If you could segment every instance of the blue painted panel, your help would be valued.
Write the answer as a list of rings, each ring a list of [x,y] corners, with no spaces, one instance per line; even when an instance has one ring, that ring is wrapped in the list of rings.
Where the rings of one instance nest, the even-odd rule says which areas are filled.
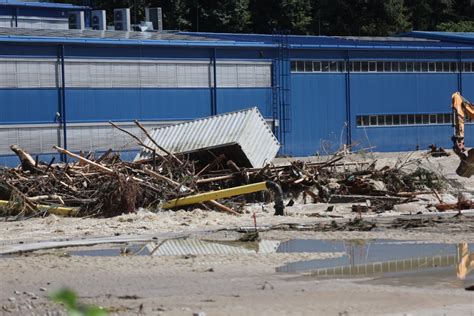
[[[352,140],[354,144],[360,143],[360,147],[375,146],[377,151],[395,151],[414,150],[418,146],[421,150],[434,143],[439,146],[450,147],[450,140],[452,129],[451,125],[431,126],[389,127],[365,128],[357,128],[355,120],[357,115],[376,114],[442,113],[450,113],[451,94],[457,90],[457,74],[451,74],[375,74],[351,74],[351,112]]]
[[[19,12],[18,16],[38,17],[55,18],[65,18],[69,17],[67,11],[63,8],[50,8],[52,7],[44,8],[20,7],[19,7]]]
[[[467,74],[463,74],[462,77],[462,92],[463,96],[472,102],[474,102],[474,73],[471,73]],[[465,128],[465,142],[466,146],[470,147],[474,147],[474,124],[468,122]]]
[[[351,74],[351,103],[353,115],[359,114],[384,113],[391,114],[414,113],[420,112],[427,113],[450,112],[450,98],[452,93],[457,90],[457,74],[419,74],[413,73],[411,74]]]
[[[57,57],[58,51],[57,46],[51,45],[34,45],[18,44],[2,43],[0,46],[0,55],[10,57]]]
[[[462,92],[463,96],[472,102],[474,102],[474,73],[472,73],[466,74],[466,73],[462,75]]]
[[[111,120],[122,121],[129,121],[134,119],[143,120],[162,120],[189,119],[206,116],[210,116],[210,93],[209,89],[67,89],[66,94],[67,116],[68,122],[105,121]]]
[[[346,54],[346,52],[342,51],[338,51],[318,50],[292,50],[291,53],[291,58],[294,59],[313,59],[317,60],[334,59],[344,59]]]
[[[338,149],[342,140],[343,145],[345,142],[345,133],[341,138],[341,133],[344,129],[344,123],[346,119],[345,102],[345,76],[340,74],[292,74],[291,89],[291,113],[290,132],[287,136],[287,144],[285,144],[285,153],[296,156],[310,155],[318,152],[322,154],[326,151],[331,152]]]
[[[0,114],[0,123],[8,124],[15,123],[50,123],[54,122],[58,111],[58,102],[59,98],[57,89],[0,89],[0,99],[2,104]]]
[[[112,58],[132,58],[136,60],[137,58],[150,59],[156,58],[159,59],[177,59],[181,58],[190,59],[204,59],[209,60],[211,53],[210,48],[195,48],[191,49],[187,47],[183,47],[179,48],[175,47],[148,47],[139,45],[114,47],[95,45],[68,45],[65,50],[66,57]]]
[[[15,155],[0,155],[0,166],[15,167],[20,164],[19,158]],[[138,150],[125,150],[123,151],[118,151],[122,160],[128,161],[132,161],[138,153]],[[54,156],[55,158],[55,162],[61,162],[59,154],[53,153],[46,153],[44,154],[39,154],[38,156],[40,161],[47,163],[49,163]],[[96,157],[97,157],[104,153],[104,151],[99,151],[95,153]],[[36,153],[31,153],[35,159],[36,157]],[[73,159],[69,159],[69,161],[76,161]]]
[[[450,124],[431,126],[427,125],[396,127],[384,127],[356,128],[352,134],[355,145],[355,149],[362,148],[366,148],[373,146],[372,151],[407,151],[419,149],[424,151],[431,144],[448,148],[452,147],[451,137],[453,133],[453,129]]]
[[[253,88],[249,89],[241,88],[217,88],[217,113],[222,113],[240,110],[251,107],[257,106],[264,117],[269,118],[272,116],[272,88]]]
[[[0,158],[0,166],[15,167],[19,165],[20,165],[20,161],[18,157],[15,155],[1,155]],[[47,154],[42,154],[38,155],[40,161],[47,163],[49,163],[54,155],[55,159],[55,162],[61,162],[59,154],[55,154],[49,153]],[[35,158],[36,158],[36,153],[29,153]]]

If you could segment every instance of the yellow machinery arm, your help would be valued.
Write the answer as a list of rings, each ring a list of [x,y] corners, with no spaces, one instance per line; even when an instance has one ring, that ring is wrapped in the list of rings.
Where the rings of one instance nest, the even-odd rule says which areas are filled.
[[[452,139],[454,144],[454,150],[459,156],[458,152],[462,153],[465,151],[464,144],[464,130],[465,118],[467,117],[471,119],[474,118],[474,105],[462,96],[459,92],[455,92],[452,96],[452,107],[454,114],[454,119],[455,133]],[[465,157],[461,157],[461,159],[465,159]]]
[[[452,136],[453,146],[453,151],[458,155],[461,160],[460,164],[456,171],[457,174],[463,177],[471,177],[474,173],[474,149],[470,149],[466,156],[465,142],[464,144],[465,131],[464,127],[466,118],[474,118],[474,105],[462,96],[459,92],[455,92],[452,96],[452,102],[451,106],[454,114],[454,135]]]

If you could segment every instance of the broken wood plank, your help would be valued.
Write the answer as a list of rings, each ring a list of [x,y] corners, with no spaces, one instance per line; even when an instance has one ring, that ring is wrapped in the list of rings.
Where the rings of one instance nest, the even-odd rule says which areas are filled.
[[[102,171],[111,174],[115,173],[114,172],[113,170],[109,168],[95,162],[87,159],[71,152],[67,150],[57,146],[53,146],[53,148],[57,150],[59,152],[67,155],[85,163]]]

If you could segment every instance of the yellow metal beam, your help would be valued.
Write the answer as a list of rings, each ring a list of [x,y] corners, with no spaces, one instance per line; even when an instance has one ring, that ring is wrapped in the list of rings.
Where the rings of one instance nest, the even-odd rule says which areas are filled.
[[[36,204],[35,207],[40,211],[45,211],[51,214],[53,214],[63,216],[71,216],[76,215],[78,211],[78,207],[64,207],[60,206],[46,205]],[[0,200],[0,208],[5,208],[7,207],[13,209],[18,209],[21,205],[17,202],[13,202],[4,200]]]
[[[194,204],[201,203],[206,201],[220,199],[225,198],[252,193],[265,190],[267,189],[266,181],[257,183],[230,188],[221,190],[202,193],[194,195],[171,200],[165,203],[161,208],[167,209],[176,207],[181,206]]]

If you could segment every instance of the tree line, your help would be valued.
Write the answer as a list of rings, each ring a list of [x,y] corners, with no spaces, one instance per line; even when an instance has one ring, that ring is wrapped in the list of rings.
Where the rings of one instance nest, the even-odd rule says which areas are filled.
[[[288,31],[292,34],[364,36],[386,36],[414,30],[427,31],[474,31],[474,0],[279,0],[120,0],[76,0],[76,4],[87,4],[97,9],[106,9],[111,20],[113,8],[130,7],[133,24],[144,20],[144,7],[162,7],[164,28],[170,30],[241,33],[258,33],[269,34],[275,31]]]

